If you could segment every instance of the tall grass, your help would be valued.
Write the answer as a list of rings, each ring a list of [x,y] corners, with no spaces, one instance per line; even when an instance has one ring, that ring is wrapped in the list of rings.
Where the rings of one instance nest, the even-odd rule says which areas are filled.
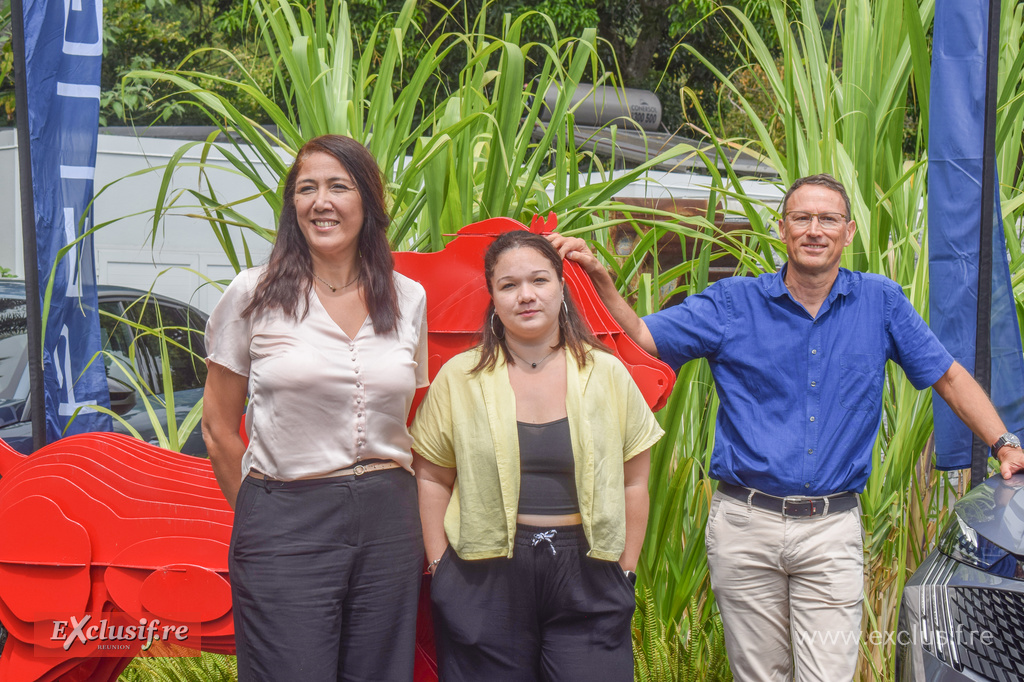
[[[484,35],[486,6],[471,33],[448,33],[427,40],[416,55],[403,54],[404,34],[415,29],[412,20],[417,0],[407,0],[389,31],[374,31],[358,55],[352,40],[346,2],[314,1],[309,7],[286,0],[251,0],[266,49],[275,56],[277,89],[286,93],[283,105],[245,74],[236,83],[184,68],[171,71],[135,71],[127,77],[166,81],[179,89],[179,96],[206,112],[221,134],[184,146],[166,167],[154,210],[154,225],[158,225],[166,211],[198,206],[238,268],[252,264],[234,256],[245,247],[234,244],[228,227],[241,226],[247,236],[272,239],[274,231],[245,217],[245,202],[227,205],[217,199],[212,167],[204,161],[215,150],[254,185],[254,196],[268,203],[277,217],[281,208],[281,184],[292,156],[307,139],[329,133],[348,135],[366,144],[379,163],[391,194],[393,220],[389,234],[393,247],[405,250],[438,250],[462,226],[492,216],[509,216],[527,223],[534,214],[558,213],[562,227],[591,223],[617,192],[658,163],[680,152],[676,147],[634,170],[582,186],[575,169],[589,158],[574,147],[572,96],[584,77],[599,82],[606,77],[596,55],[596,31],[589,29],[577,38],[560,38],[549,18],[550,36],[545,44],[522,42],[522,25],[532,14],[512,20],[506,15],[501,36]],[[171,178],[181,169],[184,151],[200,145],[203,159],[198,165],[205,182],[200,187],[170,195]],[[212,83],[234,87],[238,97],[250,98],[276,128],[242,116],[231,98],[206,87]],[[456,48],[465,57],[454,93],[440,92],[439,69]],[[397,93],[392,87],[404,59],[417,65]],[[552,86],[560,95],[543,122],[544,95]],[[527,60],[540,65],[540,74],[524,84]]]
[[[1004,0],[1001,8],[1000,51],[999,60],[996,143],[997,151],[997,166],[1002,204],[1005,235],[1010,259],[1010,270],[1017,306],[1018,320],[1024,327],[1024,254],[1021,247],[1022,221],[1024,217],[1024,169],[1019,161],[1024,150],[1024,50],[1024,5]]]
[[[193,329],[165,324],[157,301],[148,294],[144,294],[130,306],[133,314],[121,316],[102,310],[100,314],[131,330],[133,339],[127,357],[110,350],[99,350],[90,361],[99,361],[108,366],[108,375],[133,393],[136,400],[141,402],[155,437],[155,444],[164,449],[181,451],[200,422],[204,400],[200,398],[183,414],[175,405],[175,385],[169,351],[173,348],[189,357],[193,366],[203,365],[204,360],[191,345]],[[128,433],[141,440],[145,440],[137,429],[124,417],[111,409],[98,405],[90,405],[88,409],[106,414],[119,423]],[[155,342],[160,363],[159,368],[142,360],[140,346],[148,341]],[[155,318],[156,326],[149,326],[139,321],[147,315],[147,308]],[[184,342],[174,339],[181,334],[189,339]],[[159,384],[151,387],[146,375]]]

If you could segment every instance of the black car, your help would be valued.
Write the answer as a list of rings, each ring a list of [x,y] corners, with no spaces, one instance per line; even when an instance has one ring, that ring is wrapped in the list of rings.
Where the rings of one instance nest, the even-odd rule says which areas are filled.
[[[165,360],[170,369],[174,394],[174,410],[179,425],[202,396],[206,373],[203,334],[207,316],[181,301],[130,288],[98,286],[101,331],[104,353],[101,357],[106,369],[112,410],[134,428],[145,440],[158,445],[157,429],[146,408],[148,402],[161,429],[166,433],[167,421],[163,404]],[[32,448],[27,349],[25,287],[24,282],[0,279],[0,437],[18,451],[28,454]],[[181,448],[183,452],[199,455],[206,453],[198,425]],[[116,419],[112,422],[115,431],[135,435]],[[135,384],[145,388],[145,395],[140,395]],[[162,330],[162,334],[147,333],[147,329]]]
[[[954,512],[940,538],[937,546],[908,581],[902,597],[897,636],[897,681],[933,681],[1024,680],[1024,474],[1017,474],[1007,481],[996,475],[975,488],[955,504]]]

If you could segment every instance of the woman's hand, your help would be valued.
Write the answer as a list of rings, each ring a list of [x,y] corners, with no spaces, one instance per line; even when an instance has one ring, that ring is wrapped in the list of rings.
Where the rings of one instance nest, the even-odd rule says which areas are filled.
[[[229,505],[233,510],[241,481],[241,461],[246,448],[240,434],[241,423],[244,414],[248,383],[248,378],[237,374],[216,363],[208,362],[208,373],[205,385],[203,401],[202,433],[217,482]]]
[[[448,542],[444,529],[444,516],[450,501],[456,476],[456,469],[443,467],[430,462],[414,452],[413,468],[416,474],[421,522],[423,531],[425,554],[431,574],[448,546]]]

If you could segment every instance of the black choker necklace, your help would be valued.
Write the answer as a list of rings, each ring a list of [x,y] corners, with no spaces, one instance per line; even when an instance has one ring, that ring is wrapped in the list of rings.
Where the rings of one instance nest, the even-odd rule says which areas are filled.
[[[338,289],[344,289],[350,286],[358,280],[359,276],[358,271],[354,278],[347,283],[338,287],[333,285],[329,283],[314,272],[313,271],[313,276],[332,291],[332,293],[336,293]]]
[[[536,362],[530,362],[531,368],[535,369],[546,360],[559,350],[561,348],[556,348],[549,352],[546,356],[540,360]],[[511,346],[507,346],[509,351],[517,358],[525,363],[529,361],[522,357],[511,348]]]

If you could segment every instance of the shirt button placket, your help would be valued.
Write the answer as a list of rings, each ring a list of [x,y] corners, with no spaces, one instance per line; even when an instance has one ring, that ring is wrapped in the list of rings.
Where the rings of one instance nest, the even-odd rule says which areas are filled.
[[[354,411],[355,415],[354,424],[355,431],[354,436],[356,460],[361,460],[365,448],[366,424],[366,406],[365,386],[363,380],[362,368],[355,342],[349,346],[355,380],[354,401]]]
[[[819,383],[821,378],[823,357],[821,350],[821,338],[820,327],[815,319],[810,328],[809,341],[806,411],[807,418],[804,465],[802,475],[805,488],[809,488],[812,482],[816,477],[816,466],[814,454],[818,447],[819,423],[817,417],[820,413],[820,392]]]

